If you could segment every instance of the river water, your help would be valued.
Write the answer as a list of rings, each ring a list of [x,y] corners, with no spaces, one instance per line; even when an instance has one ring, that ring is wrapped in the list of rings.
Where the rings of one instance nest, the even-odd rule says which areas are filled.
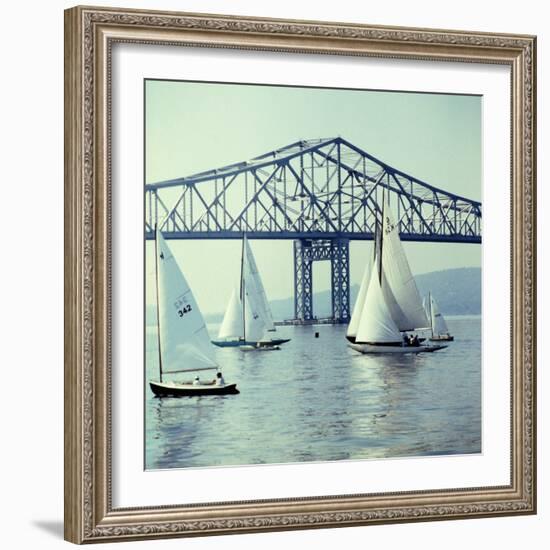
[[[157,469],[379,458],[481,453],[481,316],[447,317],[449,328],[455,339],[445,350],[427,354],[392,356],[363,356],[347,347],[345,337],[346,326],[278,327],[279,335],[293,339],[279,351],[243,352],[235,348],[216,348],[217,358],[227,382],[236,382],[241,393],[237,395],[182,398],[155,398],[147,385],[148,379],[158,379],[158,369],[155,331],[149,327],[147,333],[145,411],[146,446],[146,469]],[[211,336],[217,333],[217,326],[209,326]],[[207,371],[202,378],[214,376]]]

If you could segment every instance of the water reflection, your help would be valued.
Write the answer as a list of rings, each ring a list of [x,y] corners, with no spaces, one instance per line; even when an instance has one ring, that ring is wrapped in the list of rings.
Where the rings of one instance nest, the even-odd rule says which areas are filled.
[[[361,356],[346,346],[344,326],[284,327],[279,331],[292,339],[281,351],[245,352],[230,348],[218,348],[216,352],[226,380],[237,381],[241,394],[233,396],[210,396],[190,398],[154,398],[148,388],[146,394],[146,462],[148,468],[160,468],[293,462],[480,452],[481,438],[480,424],[481,404],[480,323],[478,319],[449,319],[450,328],[458,338],[446,351],[432,354],[389,356]],[[150,377],[155,377],[156,359],[154,334],[148,334],[147,369]],[[321,333],[319,338],[314,337],[315,330]]]

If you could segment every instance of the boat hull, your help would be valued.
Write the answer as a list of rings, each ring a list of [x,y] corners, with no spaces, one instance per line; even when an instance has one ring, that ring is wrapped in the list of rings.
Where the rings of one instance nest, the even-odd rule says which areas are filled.
[[[218,386],[214,384],[203,384],[199,385],[187,384],[179,384],[170,382],[165,383],[150,381],[149,384],[152,391],[157,397],[175,397],[190,396],[217,395],[238,394],[240,393],[235,384],[226,384],[222,386]]]
[[[377,345],[367,344],[349,343],[348,346],[354,350],[364,354],[408,354],[427,353],[437,351],[445,348],[448,346],[440,345],[435,345],[431,346],[427,345],[411,346],[389,345]]]
[[[350,336],[346,335],[346,339],[351,343],[355,343],[356,341],[356,337],[354,336]],[[419,337],[418,340],[419,343],[421,343],[425,341],[427,339],[423,337]],[[452,336],[451,339],[453,338]],[[430,339],[431,341],[431,338]]]
[[[436,336],[430,337],[430,341],[435,341],[437,342],[442,341],[447,342],[454,341],[454,336],[448,335],[439,335],[441,336]]]
[[[240,350],[245,352],[250,351],[272,351],[279,350],[281,349],[279,345],[259,345],[261,346],[253,345],[241,345]]]
[[[236,347],[249,346],[256,347],[258,342],[251,341],[235,340],[231,340],[227,341],[212,341],[213,344],[219,347]],[[277,346],[286,343],[290,341],[290,339],[284,339],[275,339],[265,342],[260,342],[260,347],[265,346]]]

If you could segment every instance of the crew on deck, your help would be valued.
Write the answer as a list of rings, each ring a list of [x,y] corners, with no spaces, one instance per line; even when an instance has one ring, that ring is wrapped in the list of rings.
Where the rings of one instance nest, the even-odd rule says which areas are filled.
[[[221,372],[219,370],[216,375],[215,384],[217,386],[221,386],[225,385],[225,381],[224,380]]]
[[[403,338],[405,346],[409,346],[416,347],[420,345],[420,342],[417,335],[409,335],[406,333],[404,333]]]

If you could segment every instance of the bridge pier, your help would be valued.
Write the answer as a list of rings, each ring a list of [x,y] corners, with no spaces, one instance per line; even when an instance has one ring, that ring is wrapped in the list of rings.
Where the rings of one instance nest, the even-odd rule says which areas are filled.
[[[332,310],[332,323],[348,323],[350,318],[349,240],[342,238],[333,239],[298,239],[294,241],[294,276],[295,320],[305,324],[311,323],[314,319],[313,304],[313,289],[312,268],[313,262],[331,260],[331,288]]]

